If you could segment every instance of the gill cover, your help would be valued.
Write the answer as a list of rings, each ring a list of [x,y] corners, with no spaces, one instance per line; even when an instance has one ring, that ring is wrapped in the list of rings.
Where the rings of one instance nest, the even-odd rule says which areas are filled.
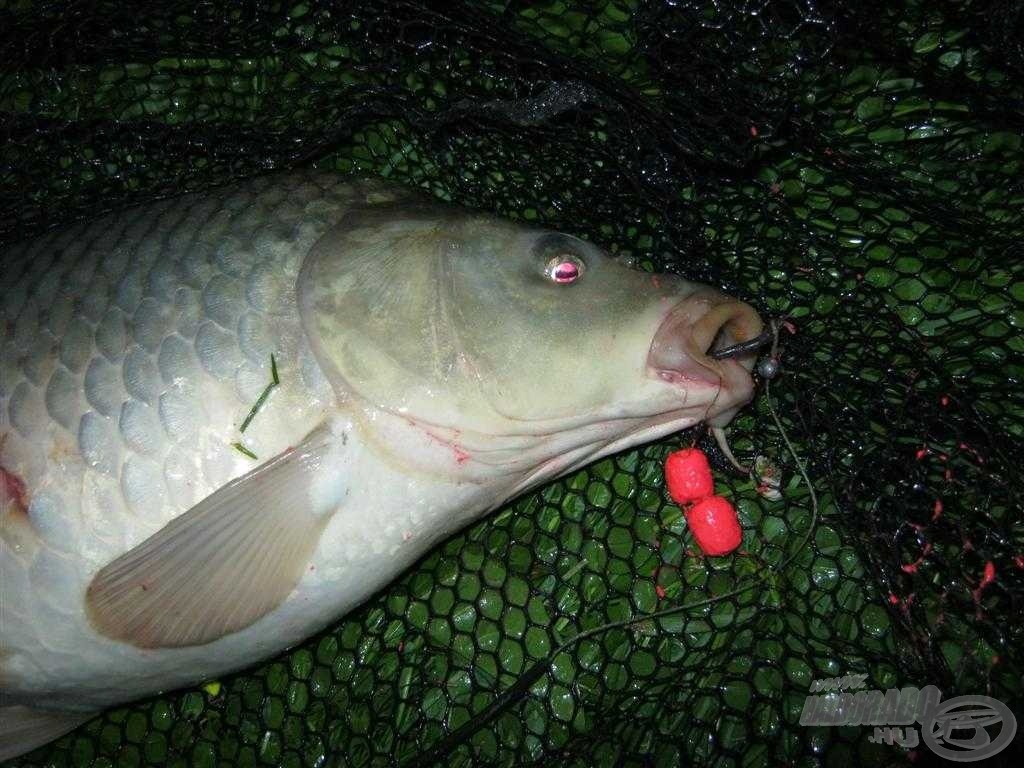
[[[317,243],[305,262],[297,285],[304,328],[325,371],[340,395],[354,394],[379,407],[449,426],[485,431],[534,430],[538,422],[577,417],[628,398],[631,385],[643,377],[652,329],[664,308],[649,278],[615,261],[590,244],[564,234],[527,228],[424,200],[407,200],[357,207]],[[564,259],[580,266],[579,279],[566,284],[553,279],[547,267]],[[661,294],[678,296],[687,283],[667,280]]]

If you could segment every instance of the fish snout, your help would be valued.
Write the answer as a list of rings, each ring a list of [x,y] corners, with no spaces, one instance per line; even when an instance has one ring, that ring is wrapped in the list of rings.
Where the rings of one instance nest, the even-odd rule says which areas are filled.
[[[751,306],[712,289],[700,289],[672,307],[664,317],[653,338],[647,358],[649,373],[662,380],[685,388],[698,387],[722,388],[716,404],[732,409],[751,400],[753,384],[750,374],[758,354],[754,351],[725,359],[713,359],[711,353],[757,338],[765,327],[758,314]],[[715,407],[711,414],[721,413],[723,409]]]

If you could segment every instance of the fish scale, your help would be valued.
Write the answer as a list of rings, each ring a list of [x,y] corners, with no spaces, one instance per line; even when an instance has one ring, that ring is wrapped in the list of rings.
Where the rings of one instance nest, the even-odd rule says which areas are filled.
[[[351,187],[325,175],[312,184],[277,180],[287,192],[259,180],[246,185],[217,209],[206,196],[187,196],[88,224],[79,224],[6,251],[2,331],[3,373],[0,377],[0,466],[22,478],[29,489],[28,516],[38,547],[22,543],[4,568],[5,642],[21,646],[26,637],[52,650],[46,620],[29,622],[27,605],[33,595],[46,592],[48,609],[63,616],[81,613],[81,596],[88,573],[149,535],[225,480],[251,468],[251,461],[229,447],[257,389],[269,379],[269,353],[274,352],[298,412],[315,411],[326,395],[323,381],[309,380],[296,365],[301,334],[284,332],[281,326],[298,323],[294,303],[273,294],[294,282],[298,261],[278,260],[278,280],[267,280],[268,253],[316,237],[328,214],[351,201]],[[246,436],[255,451],[271,454],[299,438],[304,419],[278,419],[268,413]],[[295,225],[296,209],[304,212],[316,200],[319,212],[306,217],[304,230]],[[227,235],[233,248],[194,247],[199,243],[222,240]],[[68,558],[67,546],[78,535],[81,559]],[[14,577],[15,570],[28,574],[27,582]],[[266,237],[274,242],[269,249],[260,247]],[[231,208],[230,219],[217,214]],[[15,535],[3,529],[9,544]]]

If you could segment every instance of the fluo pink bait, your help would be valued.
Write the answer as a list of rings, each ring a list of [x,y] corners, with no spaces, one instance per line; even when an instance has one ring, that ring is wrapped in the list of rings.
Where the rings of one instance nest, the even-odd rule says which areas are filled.
[[[697,501],[713,494],[713,479],[709,463],[705,454],[699,449],[691,448],[673,452],[667,459],[665,465],[665,477],[669,495],[676,503],[681,505]]]
[[[665,478],[670,497],[680,506],[684,506],[687,522],[697,544],[703,553],[710,556],[726,555],[738,548],[742,540],[742,532],[735,509],[727,499],[713,494],[713,480],[707,456],[699,449],[691,448],[673,452],[667,459],[665,465]]]
[[[719,556],[731,553],[740,546],[742,539],[742,532],[735,509],[728,500],[720,496],[710,496],[696,503],[685,512],[687,522],[697,544],[704,553],[710,556]]]

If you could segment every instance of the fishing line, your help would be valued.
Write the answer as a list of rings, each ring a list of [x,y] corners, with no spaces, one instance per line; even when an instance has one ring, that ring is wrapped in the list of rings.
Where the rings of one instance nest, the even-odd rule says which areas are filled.
[[[747,593],[767,582],[774,583],[774,577],[784,575],[784,571],[806,548],[818,522],[820,508],[816,491],[805,466],[785,429],[772,401],[770,379],[765,380],[765,394],[768,411],[786,446],[809,493],[812,513],[810,523],[798,547],[775,568],[769,568],[769,579],[762,576],[752,576],[739,586],[725,593],[661,610],[635,618],[608,622],[580,632],[560,644],[544,659],[536,662],[484,710],[444,738],[430,750],[408,765],[417,768],[425,768],[444,757],[527,693],[531,687],[549,671],[558,655],[589,637],[615,629],[626,628],[704,607]],[[777,353],[777,327],[772,357]]]

